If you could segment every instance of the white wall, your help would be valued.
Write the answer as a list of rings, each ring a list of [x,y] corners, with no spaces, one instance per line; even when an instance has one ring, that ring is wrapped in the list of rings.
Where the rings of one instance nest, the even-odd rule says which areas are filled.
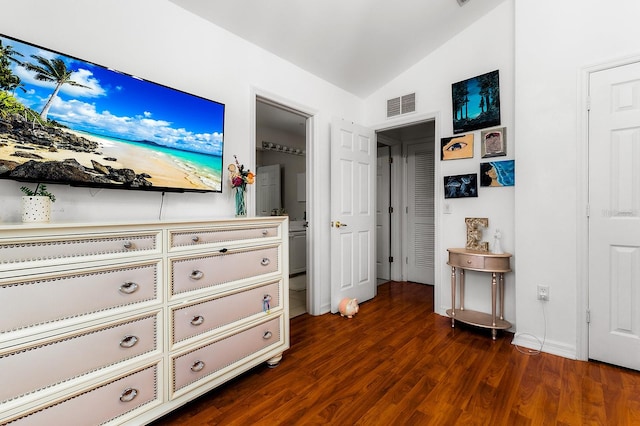
[[[0,0],[0,33],[17,38],[226,104],[224,160],[230,162],[234,153],[249,168],[254,169],[255,135],[251,134],[253,127],[255,100],[251,96],[257,91],[276,94],[281,98],[316,111],[315,144],[311,156],[315,172],[329,179],[329,121],[334,116],[358,122],[362,121],[362,100],[244,41],[165,0],[114,0],[106,2],[91,2],[75,0],[40,1],[36,0]],[[50,189],[57,195],[52,221],[156,220],[160,214],[161,194],[116,190],[100,190],[51,185]],[[225,217],[234,214],[232,192],[227,186],[222,194],[166,194],[161,216],[168,219]],[[310,233],[317,261],[318,305],[329,305],[329,241],[327,232],[322,233],[319,224],[330,222],[329,212],[318,207],[310,213]],[[0,181],[0,222],[19,222],[19,184],[9,181]],[[314,187],[315,206],[329,205],[329,184]],[[253,202],[253,187],[249,191],[250,210]]]
[[[519,144],[513,137],[514,120],[513,59],[514,44],[513,5],[511,1],[507,1],[449,41],[439,49],[399,76],[367,99],[366,124],[376,128],[385,128],[393,125],[397,120],[386,120],[386,100],[412,92],[416,92],[416,119],[426,116],[436,116],[436,152],[440,152],[440,138],[453,136],[451,94],[451,85],[456,82],[498,69],[500,73],[501,111],[501,125],[507,128],[507,156],[491,160],[513,160]],[[467,173],[479,173],[480,155],[479,130],[474,132],[474,157],[470,159],[439,161],[439,153],[436,168],[436,230],[437,234],[436,259],[436,293],[435,310],[443,315],[450,306],[450,268],[446,265],[447,257],[446,247],[464,247],[466,243],[465,217],[489,217],[489,226],[484,232],[484,240],[492,244],[495,229],[500,228],[502,235],[502,247],[505,252],[515,253],[514,207],[514,187],[490,188],[479,188],[479,196],[475,198],[446,200],[451,207],[452,214],[443,214],[443,176]],[[471,272],[467,274],[465,307],[490,312],[490,275]],[[511,322],[515,323],[515,274],[506,274],[505,318]],[[412,120],[409,115],[402,120]],[[516,160],[516,169],[520,166]]]
[[[587,1],[518,0],[515,7],[516,49],[515,59],[517,172],[516,181],[516,226],[517,278],[516,307],[518,332],[542,335],[544,326],[541,305],[535,299],[535,288],[538,283],[550,284],[550,300],[547,304],[547,351],[571,357],[584,358],[586,338],[579,330],[585,330],[586,295],[584,268],[584,244],[586,201],[585,160],[587,143],[586,136],[583,70],[591,66],[640,54],[640,27],[638,23],[640,4],[637,0]]]

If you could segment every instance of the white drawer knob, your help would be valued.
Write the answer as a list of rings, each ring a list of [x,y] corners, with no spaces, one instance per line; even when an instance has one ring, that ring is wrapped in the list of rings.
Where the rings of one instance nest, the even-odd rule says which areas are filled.
[[[204,323],[204,317],[200,315],[196,315],[191,319],[190,323],[195,326],[198,326]]]
[[[131,249],[133,247],[133,243],[130,241],[126,241],[128,242],[125,242],[123,246],[124,246],[125,249]]]
[[[133,388],[126,388],[122,393],[119,399],[120,399],[121,402],[129,402],[136,398],[138,394],[138,390]]]
[[[131,294],[138,290],[139,286],[137,283],[133,282],[126,282],[120,286],[119,291],[124,294]]]
[[[206,364],[202,361],[198,360],[192,364],[191,369],[192,372],[198,372],[204,369],[205,365]]]
[[[199,280],[203,278],[204,274],[203,272],[198,270],[194,270],[190,275],[190,278],[194,280]]]
[[[136,336],[131,335],[127,335],[121,340],[120,345],[123,348],[130,348],[136,345],[139,340]]]
[[[263,339],[267,340],[271,338],[272,336],[272,332],[268,331],[265,331],[263,335]]]
[[[266,266],[270,264],[270,259],[268,258],[263,258],[261,261],[261,265],[264,266]]]

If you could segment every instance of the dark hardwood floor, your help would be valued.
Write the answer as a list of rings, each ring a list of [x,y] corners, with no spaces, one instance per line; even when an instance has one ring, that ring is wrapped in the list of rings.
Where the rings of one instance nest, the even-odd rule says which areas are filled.
[[[360,305],[360,312],[352,320],[330,314],[314,317],[307,314],[291,319],[291,349],[287,351],[281,364],[275,369],[260,366],[216,389],[157,421],[153,425],[438,425],[640,425],[640,373],[600,363],[576,361],[548,354],[530,355],[522,353],[511,343],[513,335],[499,332],[497,341],[492,341],[490,331],[458,325],[452,330],[449,319],[433,313],[433,287],[414,283],[392,282],[379,286],[377,298]]]

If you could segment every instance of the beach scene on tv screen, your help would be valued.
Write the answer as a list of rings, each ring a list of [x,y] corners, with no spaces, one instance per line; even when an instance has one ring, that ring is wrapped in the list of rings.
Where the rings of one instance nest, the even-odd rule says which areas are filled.
[[[0,177],[19,180],[67,183],[89,186],[198,191],[221,191],[224,120],[224,105],[210,100],[125,74],[14,39],[0,35]]]

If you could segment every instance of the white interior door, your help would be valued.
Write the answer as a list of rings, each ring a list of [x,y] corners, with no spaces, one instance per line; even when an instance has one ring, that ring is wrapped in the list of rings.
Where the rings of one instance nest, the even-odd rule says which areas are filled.
[[[376,276],[378,279],[389,280],[391,275],[390,252],[390,208],[391,204],[390,197],[390,150],[389,146],[377,148],[377,152],[376,203]]]
[[[434,144],[424,143],[407,145],[407,170],[409,178],[407,184],[407,199],[408,207],[407,211],[408,241],[407,268],[407,281],[429,284],[435,284],[435,264],[434,260],[435,232],[434,189],[435,170],[434,155],[435,151]]]
[[[256,214],[259,216],[270,216],[273,209],[281,209],[281,181],[280,164],[262,166],[257,168],[256,179],[256,198],[257,210]]]
[[[331,212],[332,216],[331,237],[331,310],[336,313],[339,301],[346,297],[355,298],[362,302],[373,298],[376,293],[375,260],[375,199],[376,149],[375,132],[354,124],[334,119],[331,126]]]
[[[590,314],[589,335],[589,358],[630,368],[640,370],[640,100],[640,62],[592,73],[589,84],[591,103],[589,115],[589,303]]]

